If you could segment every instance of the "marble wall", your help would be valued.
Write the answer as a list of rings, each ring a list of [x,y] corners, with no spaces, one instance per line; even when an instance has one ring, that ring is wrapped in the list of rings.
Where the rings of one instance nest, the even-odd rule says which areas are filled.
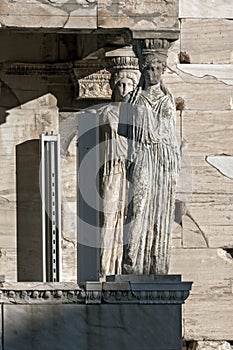
[[[38,245],[41,238],[41,201],[39,183],[39,169],[40,165],[39,148],[39,140],[40,134],[53,131],[56,135],[58,131],[58,111],[56,98],[49,93],[37,99],[24,104],[20,106],[6,111],[4,119],[1,123],[0,128],[0,179],[0,268],[1,274],[5,274],[5,278],[9,281],[29,279],[38,279],[38,265],[41,265],[40,249]],[[27,262],[22,264],[20,258],[22,254]]]
[[[191,174],[192,182],[187,188],[191,187],[192,197],[186,196],[186,214],[174,233],[171,273],[181,273],[184,279],[191,279],[194,283],[191,295],[184,307],[184,337],[188,340],[194,339],[199,340],[201,344],[195,346],[206,348],[202,343],[203,340],[232,340],[233,319],[230,306],[233,302],[233,233],[233,187],[231,167],[233,157],[232,146],[233,127],[232,123],[233,109],[232,100],[233,94],[232,67],[233,60],[232,39],[233,24],[231,19],[233,14],[231,1],[212,1],[211,4],[196,0],[188,1],[180,0],[180,38],[171,52],[170,57],[169,67],[166,73],[166,81],[174,95],[182,97],[186,106],[179,116],[179,129],[185,152],[189,160],[187,171]],[[177,59],[177,52],[182,53],[181,61]]]

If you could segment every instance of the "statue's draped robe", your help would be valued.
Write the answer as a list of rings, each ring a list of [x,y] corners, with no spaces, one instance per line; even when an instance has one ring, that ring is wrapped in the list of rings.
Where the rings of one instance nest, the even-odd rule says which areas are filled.
[[[124,240],[127,240],[127,248],[125,253],[123,273],[146,274],[154,273],[157,274],[164,274],[168,273],[170,250],[170,239],[173,219],[175,200],[175,191],[179,166],[179,149],[175,134],[175,122],[176,114],[174,102],[170,93],[164,94],[161,90],[156,98],[151,90],[151,96],[138,88],[129,98],[129,102],[121,105],[120,120],[118,133],[127,137],[128,143],[128,159],[130,159],[130,164],[127,170],[127,177],[130,182],[129,189],[129,200],[131,200],[128,210],[126,223],[124,233]]]
[[[102,203],[101,224],[101,238],[100,261],[100,275],[103,276],[117,274],[121,274],[123,253],[123,230],[126,190],[126,173],[125,162],[127,155],[127,139],[117,134],[119,118],[119,103],[113,103],[104,107],[99,111],[101,127],[100,128],[100,133],[101,151],[100,153],[102,169],[100,183],[100,194],[103,199]]]

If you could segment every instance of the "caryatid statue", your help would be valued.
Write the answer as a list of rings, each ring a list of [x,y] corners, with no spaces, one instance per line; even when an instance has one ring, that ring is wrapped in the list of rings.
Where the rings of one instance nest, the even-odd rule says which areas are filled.
[[[120,110],[120,123],[118,129],[119,135],[125,136],[128,141],[128,157],[130,163],[127,169],[127,177],[129,181],[129,189],[128,194],[131,201],[128,209],[126,223],[124,229],[124,238],[127,242],[123,260],[123,274],[167,274],[169,267],[171,235],[174,211],[176,186],[180,163],[180,156],[175,127],[176,111],[173,97],[169,90],[163,85],[162,76],[165,68],[167,55],[167,42],[160,40],[146,42],[142,54],[141,71],[142,75],[140,85],[126,96]]]
[[[100,192],[102,199],[101,228],[100,269],[100,276],[104,277],[108,275],[121,274],[122,270],[123,246],[123,226],[125,219],[125,211],[127,196],[126,167],[126,163],[128,151],[127,149],[128,145],[127,139],[117,134],[119,119],[119,103],[128,93],[136,88],[140,77],[140,73],[138,65],[138,60],[135,56],[132,50],[128,48],[124,51],[131,53],[126,56],[109,56],[105,58],[106,67],[111,73],[110,85],[112,90],[112,102],[103,107],[99,111],[101,125],[100,130],[100,139],[102,152],[100,152],[102,168],[100,179]]]

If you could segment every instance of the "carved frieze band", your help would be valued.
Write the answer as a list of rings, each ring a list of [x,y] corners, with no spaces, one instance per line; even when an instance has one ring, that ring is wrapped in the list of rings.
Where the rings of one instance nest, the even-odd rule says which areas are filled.
[[[85,302],[86,294],[85,290],[58,290],[60,289],[54,290],[36,290],[38,289],[32,290],[7,290],[3,289],[5,290],[0,290],[0,303],[7,304],[13,304],[11,303],[18,304],[41,304],[48,303],[46,304],[69,303],[77,303],[77,304]]]
[[[112,92],[110,87],[109,82],[111,74],[98,62],[94,65],[93,63],[89,65],[86,63],[80,63],[75,67],[73,68],[72,73],[72,79],[77,89],[76,97],[79,99],[110,99]]]
[[[103,287],[102,283],[96,281],[96,285],[86,285],[85,289],[78,288],[78,289],[33,289],[28,290],[26,289],[0,289],[0,303],[5,304],[62,304],[66,303],[79,304],[106,304],[104,303],[113,304],[182,304],[188,298],[191,287],[191,283],[187,282],[182,282],[180,286],[169,288],[151,288],[147,291],[144,287],[135,289],[130,287],[122,289],[119,285],[115,285],[115,287],[110,286],[110,288]]]
[[[131,291],[105,291],[102,297],[104,302],[113,304],[124,303],[131,303],[136,304],[134,303],[145,304],[183,304],[189,295],[189,291],[146,291],[142,290],[144,291],[139,291],[135,292]]]
[[[112,92],[109,84],[109,80],[111,75],[103,66],[99,61],[96,62],[78,61],[77,62],[63,63],[48,63],[44,64],[32,63],[7,63],[2,66],[4,73],[8,75],[31,76],[63,76],[63,80],[66,77],[70,77],[76,88],[76,97],[79,99],[110,99]]]
[[[5,63],[1,66],[5,74],[12,75],[65,75],[69,74],[69,73],[73,66],[73,64],[68,62],[69,63],[44,63],[46,64],[40,63],[24,63],[20,62],[18,63],[12,62],[14,63]]]

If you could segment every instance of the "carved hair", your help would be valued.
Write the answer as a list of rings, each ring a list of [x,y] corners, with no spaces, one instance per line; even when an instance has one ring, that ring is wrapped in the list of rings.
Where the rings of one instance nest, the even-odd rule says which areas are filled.
[[[156,56],[154,55],[155,54],[146,56],[142,65],[142,71],[149,65],[156,65],[158,63],[162,63],[162,69],[163,74],[166,68],[166,61],[167,55],[166,55],[162,52],[158,52]]]
[[[111,75],[110,82],[110,86],[113,92],[115,89],[115,87],[120,80],[124,78],[127,78],[132,80],[133,81],[134,89],[137,85],[139,80],[140,75],[140,71],[134,70],[121,70],[117,72],[116,72]]]

